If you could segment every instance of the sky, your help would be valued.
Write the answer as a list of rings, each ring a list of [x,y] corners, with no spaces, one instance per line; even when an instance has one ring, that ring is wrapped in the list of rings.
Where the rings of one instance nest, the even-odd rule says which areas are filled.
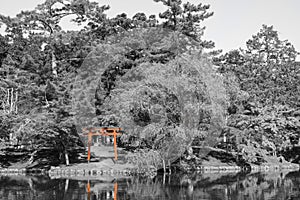
[[[279,32],[279,38],[283,40],[287,39],[295,46],[296,50],[300,51],[300,28],[299,24],[300,14],[299,10],[300,6],[300,0],[188,0],[192,3],[198,4],[199,3],[210,4],[210,11],[214,12],[214,15],[203,22],[206,27],[204,38],[210,40],[214,41],[216,45],[216,49],[223,49],[224,52],[239,48],[245,48],[246,41],[249,39],[261,29],[262,24],[273,25],[275,30]],[[153,14],[157,14],[165,10],[164,6],[160,3],[157,3],[152,0],[95,0],[101,5],[110,5],[111,9],[107,13],[108,17],[112,17],[123,12],[127,13],[130,18],[137,12],[143,12],[148,15]],[[45,0],[1,0],[0,14],[14,16],[22,10],[30,10],[34,9],[36,5],[43,2]],[[62,23],[63,27],[67,29],[71,29],[75,27],[67,21],[70,19],[65,19]],[[297,60],[300,60],[299,56]]]

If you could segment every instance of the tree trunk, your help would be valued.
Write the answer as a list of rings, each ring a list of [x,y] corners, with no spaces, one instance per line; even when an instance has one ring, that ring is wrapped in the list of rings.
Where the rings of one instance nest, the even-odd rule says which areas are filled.
[[[5,113],[9,114],[14,112],[15,113],[19,112],[18,111],[17,105],[18,97],[18,91],[14,91],[14,88],[10,88],[12,89],[7,89],[7,95],[6,104],[3,104],[3,109]]]
[[[51,53],[52,59],[52,72],[55,78],[56,77],[58,76],[57,69],[57,63],[56,58],[54,53],[53,52]]]
[[[13,111],[13,95],[14,97],[13,93],[14,91],[12,87],[11,91],[10,100],[10,113],[14,112]]]
[[[69,186],[69,179],[66,179],[65,184],[65,195],[67,193]]]
[[[8,113],[9,113],[10,97],[10,89],[7,89],[7,102],[5,110],[7,114]]]
[[[69,161],[69,156],[67,152],[68,151],[65,151],[65,155],[66,165],[68,166],[70,164]]]
[[[169,174],[171,174],[171,163],[169,159],[168,162],[168,166],[169,164],[168,170],[169,168]]]
[[[163,160],[163,167],[164,175],[166,172],[166,166],[164,158]]]
[[[17,103],[18,101],[18,91],[16,91],[15,100],[14,105],[15,103],[15,112],[17,115],[18,111]]]

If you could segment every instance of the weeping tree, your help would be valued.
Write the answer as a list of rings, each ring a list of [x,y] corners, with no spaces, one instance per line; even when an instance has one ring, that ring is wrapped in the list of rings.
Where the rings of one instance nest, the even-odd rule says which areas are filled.
[[[195,138],[201,138],[203,147],[213,146],[225,123],[225,112],[227,104],[227,99],[221,76],[217,74],[213,66],[208,59],[197,51],[191,49],[190,47],[197,44],[195,40],[177,31],[160,28],[151,28],[147,29],[138,29],[112,37],[105,43],[96,47],[85,60],[74,84],[73,108],[76,113],[75,120],[80,132],[83,127],[94,126],[117,126],[122,128],[125,132],[122,142],[126,142],[127,138],[134,137],[139,144],[136,148],[143,147],[143,153],[150,153],[153,159],[152,164],[162,168],[162,163],[172,162],[180,157],[183,153],[192,143]],[[201,155],[208,154],[208,148],[203,148]]]
[[[200,154],[204,155],[208,153],[208,147],[214,146],[218,138],[225,123],[225,113],[227,101],[225,91],[222,84],[222,78],[216,74],[208,60],[194,56],[187,55],[184,57],[178,57],[166,64],[158,64],[144,63],[129,72],[123,77],[118,80],[114,89],[103,105],[106,109],[104,113],[100,116],[101,124],[108,125],[113,122],[123,128],[126,132],[126,137],[133,136],[140,142],[141,147],[151,150],[155,150],[158,154],[162,163],[175,161],[190,147],[195,138],[201,138],[201,145],[203,148]]]

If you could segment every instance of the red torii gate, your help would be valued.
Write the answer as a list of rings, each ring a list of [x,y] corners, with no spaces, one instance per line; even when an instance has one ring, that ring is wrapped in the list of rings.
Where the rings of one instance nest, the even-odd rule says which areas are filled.
[[[109,136],[113,136],[114,138],[114,152],[115,160],[119,159],[118,158],[117,151],[117,136],[121,135],[121,128],[117,128],[111,127],[109,128],[106,127],[102,128],[84,128],[83,130],[84,134],[82,135],[86,135],[88,138],[88,155],[87,159],[89,163],[91,155],[91,150],[92,136],[98,135]]]

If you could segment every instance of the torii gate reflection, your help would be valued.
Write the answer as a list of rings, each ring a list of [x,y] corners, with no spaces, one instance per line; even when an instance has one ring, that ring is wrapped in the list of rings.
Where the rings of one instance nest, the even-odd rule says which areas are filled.
[[[90,181],[88,181],[87,186],[87,200],[91,200],[91,190]],[[113,196],[114,200],[118,200],[117,199],[118,185],[116,181],[114,184],[114,194],[113,192],[114,198]]]

